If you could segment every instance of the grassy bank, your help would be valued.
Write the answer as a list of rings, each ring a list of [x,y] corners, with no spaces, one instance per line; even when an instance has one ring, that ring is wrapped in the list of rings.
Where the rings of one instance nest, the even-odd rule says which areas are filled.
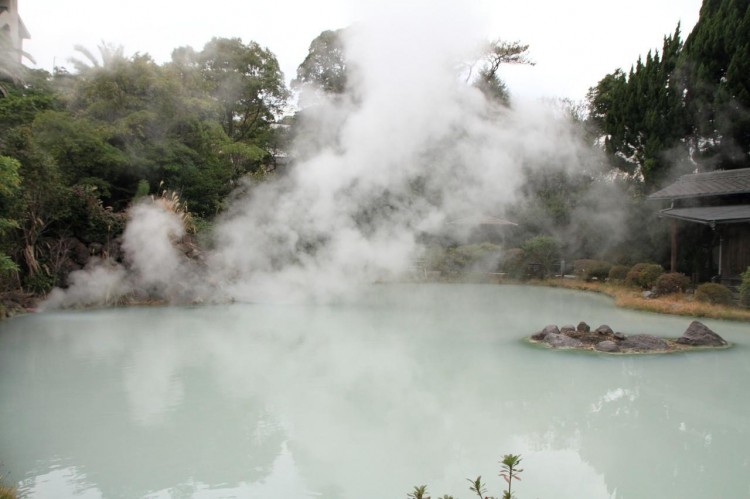
[[[9,487],[8,486],[0,485],[0,499],[14,499],[17,497],[16,490],[15,488]]]
[[[629,309],[676,315],[696,317],[750,322],[750,309],[731,306],[717,305],[696,301],[692,295],[681,293],[671,294],[654,298],[643,298],[641,290],[614,284],[595,282],[590,282],[574,279],[551,279],[542,281],[533,281],[528,284],[540,285],[595,292],[605,294],[613,298],[616,306]]]

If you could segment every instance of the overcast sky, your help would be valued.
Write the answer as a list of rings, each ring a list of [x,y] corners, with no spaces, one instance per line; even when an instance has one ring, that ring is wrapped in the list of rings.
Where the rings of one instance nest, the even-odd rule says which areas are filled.
[[[80,0],[73,2],[46,0],[19,0],[19,11],[32,36],[24,47],[36,60],[38,68],[51,69],[54,65],[71,67],[67,60],[76,54],[72,46],[80,44],[94,51],[102,41],[123,46],[127,55],[138,52],[151,54],[158,63],[168,61],[173,48],[186,45],[199,49],[213,36],[239,37],[246,42],[253,40],[275,52],[288,81],[294,76],[296,68],[305,57],[311,40],[324,30],[345,27],[370,15],[373,9],[391,9],[397,16],[399,2],[386,0],[215,0],[202,2],[191,0],[131,0],[127,2],[108,0]],[[587,90],[605,75],[621,67],[626,69],[650,49],[661,47],[663,35],[673,32],[679,20],[685,37],[697,21],[701,0],[632,0],[628,2],[604,0],[531,0],[519,1],[461,0],[467,9],[475,9],[482,21],[484,33],[476,33],[477,38],[517,40],[530,45],[530,53],[537,66],[504,69],[501,75],[517,98],[566,97],[576,100],[583,99]],[[426,2],[425,17],[430,15],[430,2]]]

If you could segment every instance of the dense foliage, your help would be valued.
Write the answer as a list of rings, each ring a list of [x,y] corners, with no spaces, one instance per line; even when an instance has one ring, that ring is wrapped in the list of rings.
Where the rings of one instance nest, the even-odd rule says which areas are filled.
[[[42,293],[64,282],[66,274],[84,264],[90,256],[108,256],[124,227],[124,211],[137,197],[169,191],[178,193],[197,217],[210,218],[222,210],[227,196],[245,175],[260,176],[275,168],[280,131],[275,125],[285,109],[288,91],[274,54],[254,42],[246,44],[238,39],[214,38],[200,52],[188,47],[176,49],[170,62],[159,66],[147,55],[124,56],[122,49],[103,44],[97,56],[81,47],[82,60],[74,60],[75,74],[59,68],[53,75],[43,71],[24,71],[22,81],[15,73],[3,81],[4,95],[0,100],[0,273],[3,290],[20,286],[29,292]]]
[[[628,73],[618,70],[602,78],[589,94],[590,118],[600,132],[607,150],[622,170],[643,179],[643,187],[648,191],[658,187],[678,173],[698,168],[704,170],[740,168],[747,167],[750,150],[750,32],[750,5],[747,1],[727,0],[704,0],[699,20],[683,44],[679,26],[672,35],[665,37],[661,52],[649,52],[645,60],[640,58]]]

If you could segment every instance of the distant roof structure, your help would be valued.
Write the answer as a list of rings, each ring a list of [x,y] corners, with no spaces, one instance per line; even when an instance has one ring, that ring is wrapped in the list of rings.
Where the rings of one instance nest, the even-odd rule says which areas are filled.
[[[725,206],[695,207],[666,209],[659,212],[661,216],[710,225],[712,227],[718,224],[750,222],[750,205],[727,205]]]
[[[657,200],[691,198],[737,194],[750,193],[750,167],[745,169],[727,170],[683,175],[674,183],[650,195],[649,199]]]
[[[496,225],[503,226],[508,225],[517,226],[518,224],[507,220],[490,216],[478,215],[474,215],[454,220],[448,222],[448,224],[455,225],[480,226],[481,225]]]

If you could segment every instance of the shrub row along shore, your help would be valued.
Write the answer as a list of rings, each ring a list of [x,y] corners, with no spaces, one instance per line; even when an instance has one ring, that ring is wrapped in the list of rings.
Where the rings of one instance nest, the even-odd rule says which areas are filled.
[[[620,283],[589,281],[582,279],[559,278],[522,280],[514,279],[481,273],[467,274],[448,278],[418,279],[419,282],[477,282],[501,284],[515,284],[561,288],[605,294],[613,299],[616,306],[621,308],[673,315],[750,322],[750,309],[726,304],[714,303],[697,299],[695,294],[681,291],[665,294],[653,294],[645,293],[640,289]],[[28,293],[17,292],[0,295],[0,319],[33,312],[44,297]],[[126,300],[113,306],[128,306],[161,305],[166,303],[162,300],[141,299]]]
[[[674,293],[656,296],[644,294],[641,290],[614,283],[598,282],[590,282],[574,279],[549,279],[541,281],[529,281],[528,284],[562,288],[600,293],[609,296],[613,299],[616,306],[628,309],[683,316],[740,321],[750,321],[750,309],[730,305],[699,301],[691,294],[679,291]]]

